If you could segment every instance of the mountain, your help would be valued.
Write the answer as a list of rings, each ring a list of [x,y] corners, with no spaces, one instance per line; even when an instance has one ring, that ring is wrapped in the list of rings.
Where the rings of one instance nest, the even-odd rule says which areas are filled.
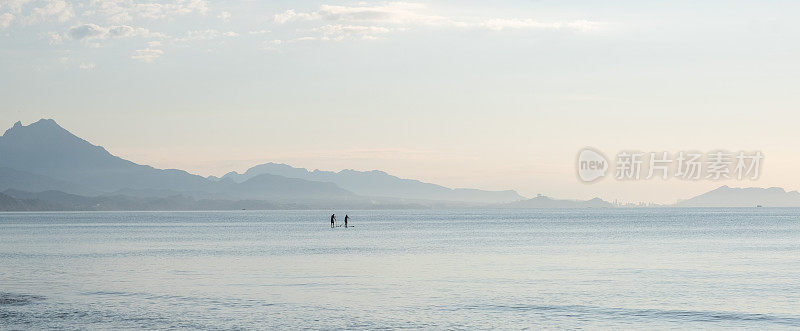
[[[229,179],[239,183],[259,175],[268,174],[312,181],[331,182],[346,190],[365,196],[444,201],[454,201],[478,203],[505,203],[525,199],[513,190],[499,191],[489,191],[473,189],[453,189],[434,184],[426,183],[416,180],[399,178],[378,170],[366,171],[344,170],[337,172],[315,170],[309,171],[303,168],[296,168],[285,164],[267,163],[252,167],[243,174],[231,172],[223,176],[222,180]]]
[[[94,145],[74,135],[61,127],[53,119],[42,119],[25,127],[18,121],[0,137],[0,166],[20,170],[53,178],[58,180],[76,183],[94,190],[103,191],[111,191],[124,188],[155,188],[159,189],[176,188],[183,190],[198,190],[205,187],[206,178],[175,169],[163,170],[144,165],[139,165],[111,154],[102,147]]]
[[[91,198],[84,196],[77,195],[55,190],[50,190],[39,192],[32,192],[14,189],[4,190],[3,194],[22,200],[32,201],[36,200],[46,202],[53,206],[57,206],[62,209],[67,209],[72,210],[73,208],[67,208],[65,207],[80,206],[86,206],[91,205]],[[87,209],[85,208],[74,208],[76,209]]]
[[[235,182],[229,179],[225,179],[214,182],[215,189],[229,197],[239,199],[286,200],[341,200],[358,197],[353,193],[343,189],[332,183],[315,181],[311,181],[268,174],[261,174],[248,179],[240,183]]]
[[[180,195],[197,199],[264,200],[286,201],[325,200],[337,201],[354,197],[353,193],[340,188],[334,184],[281,177],[271,175],[255,176],[239,183],[229,180],[211,180],[176,169],[158,169],[144,165],[140,165],[113,155],[104,149],[74,135],[50,119],[43,119],[26,126],[17,122],[0,137],[0,190],[13,189],[32,192],[57,191],[85,196],[96,196],[114,192],[121,192],[120,196],[139,198],[153,197],[164,198]]]
[[[508,208],[610,208],[614,206],[610,203],[598,198],[594,198],[590,200],[583,201],[579,200],[560,200],[541,195],[534,198],[510,203],[503,205]]]
[[[117,211],[124,210],[128,211],[143,210],[211,210],[203,207],[203,204],[189,197],[179,195],[167,197],[133,197],[121,195],[116,195],[89,197],[70,194],[58,191],[28,192],[17,190],[6,190],[3,195],[12,197],[19,201],[46,206],[48,209],[26,209],[32,210],[73,211]],[[235,209],[231,206],[221,205],[222,209]]]
[[[232,201],[269,201],[277,204],[312,207],[344,205],[380,208],[388,206],[459,206],[463,204],[508,202],[524,199],[513,191],[488,191],[469,189],[454,189],[410,179],[402,179],[380,171],[363,172],[351,170],[337,172],[313,171],[272,163],[253,167],[244,174],[231,173],[221,178],[212,177],[206,178],[175,169],[159,169],[125,160],[73,134],[60,126],[53,119],[42,119],[27,126],[18,121],[0,137],[0,190],[22,192],[45,192],[50,195],[24,198],[33,201],[43,201],[71,210],[100,210],[120,208],[148,208],[144,204],[162,204],[167,201],[189,208],[206,208],[196,204],[201,201],[217,201],[217,206],[231,206]],[[55,192],[73,195],[66,203],[66,196],[57,197]],[[175,197],[182,197],[196,202],[192,203]],[[276,204],[259,206],[275,207]]]
[[[20,199],[6,194],[0,193],[0,211],[48,211],[61,210],[59,206],[36,199]]]
[[[177,195],[153,197],[112,194],[97,196],[82,196],[56,191],[30,192],[18,190],[7,190],[0,194],[0,211],[166,211],[173,210],[178,211],[201,210],[243,210],[318,209],[386,209],[429,208],[434,207],[451,208],[455,205],[448,204],[419,204],[411,202],[399,202],[395,200],[383,201],[364,198],[347,199],[338,201],[325,199],[319,200],[308,199],[303,202],[255,200],[249,199],[238,200],[216,199],[197,199],[183,195]]]
[[[686,200],[680,201],[674,205],[680,207],[755,207],[759,205],[766,207],[800,207],[800,192],[796,191],[792,191],[788,192],[781,188],[776,187],[768,188],[733,188],[725,185],[713,190]]]
[[[89,195],[98,193],[97,191],[87,188],[82,185],[76,183],[54,179],[46,176],[31,173],[6,167],[0,167],[0,191],[10,189],[25,189],[35,191],[57,190],[77,194]],[[0,154],[1,159],[3,154]]]

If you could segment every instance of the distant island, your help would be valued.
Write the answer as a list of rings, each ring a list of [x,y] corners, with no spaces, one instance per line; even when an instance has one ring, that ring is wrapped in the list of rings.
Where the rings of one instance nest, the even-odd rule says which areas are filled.
[[[534,198],[503,204],[502,207],[511,208],[611,208],[615,206],[611,203],[598,198],[594,198],[586,201],[578,200],[560,200],[541,195]]]
[[[782,188],[775,187],[769,188],[733,188],[726,186],[722,186],[716,189],[686,200],[682,200],[675,204],[676,207],[757,207],[761,206],[766,207],[800,207],[800,192],[796,191],[787,191]]]
[[[400,178],[379,170],[367,171],[343,170],[338,172],[304,169],[276,163],[256,165],[243,173],[231,172],[219,178],[198,176],[179,169],[158,169],[126,160],[111,154],[103,148],[78,137],[61,127],[53,119],[42,119],[29,125],[17,122],[0,137],[0,211],[147,210],[229,210],[252,209],[323,209],[346,208],[355,209],[422,208],[613,208],[613,204],[598,198],[583,201],[556,199],[541,195],[529,200],[512,190],[493,191],[465,188],[450,188],[417,180]],[[732,188],[723,186],[717,189],[677,203],[674,207],[754,207],[758,205],[780,207],[800,207],[800,193],[785,191],[779,188]]]

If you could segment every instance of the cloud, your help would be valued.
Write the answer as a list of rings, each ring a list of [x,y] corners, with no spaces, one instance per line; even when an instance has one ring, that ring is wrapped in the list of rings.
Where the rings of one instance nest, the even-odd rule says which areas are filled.
[[[297,13],[293,10],[290,9],[282,13],[274,15],[273,21],[277,24],[283,24],[299,20],[315,20],[321,17],[315,13]]]
[[[15,16],[9,13],[5,13],[0,15],[0,29],[5,29],[9,27],[11,22],[13,21]]]
[[[262,47],[263,50],[275,51],[279,50],[281,46],[284,46],[297,43],[318,40],[334,40],[330,38],[323,38],[310,36],[301,37],[285,40],[276,39],[263,42]],[[342,39],[335,39],[340,40]]]
[[[283,40],[277,39],[275,40],[267,41],[263,42],[262,47],[262,49],[270,51],[275,51],[279,49],[279,47],[285,43]]]
[[[5,0],[0,3],[0,7],[5,7],[9,8],[11,12],[18,13],[18,14],[22,12],[22,8],[28,3],[32,1],[30,0]]]
[[[390,24],[413,24],[436,25],[462,25],[462,23],[446,17],[428,13],[427,5],[419,3],[394,2],[386,4],[369,6],[370,5],[349,6],[321,5],[317,11],[308,13],[297,12],[291,9],[274,16],[274,21],[277,25],[297,21],[306,21],[319,20],[339,22],[368,22]]]
[[[377,39],[381,35],[390,32],[391,30],[385,27],[371,26],[345,25],[325,25],[316,29],[318,31],[322,34],[321,40],[341,40],[350,37],[357,37],[363,39]]]
[[[144,49],[136,50],[136,54],[132,55],[131,58],[132,59],[148,63],[152,62],[159,57],[165,53],[159,49],[153,49],[149,48]]]
[[[57,45],[62,44],[63,40],[61,34],[60,34],[56,32],[47,32],[46,36],[50,45]]]
[[[227,22],[231,18],[231,14],[229,12],[225,11],[222,11],[218,16],[222,21],[226,21]]]
[[[68,35],[73,39],[77,40],[97,38],[104,36],[108,30],[95,24],[83,24],[81,25],[71,27],[68,31]]]
[[[155,19],[163,19],[183,15],[195,13],[204,15],[209,11],[207,2],[203,0],[183,0],[161,1],[123,0],[107,0],[103,1],[90,1],[87,10],[82,14],[85,16],[97,16],[105,18],[109,23],[118,24],[129,22],[136,18]]]
[[[67,33],[73,40],[101,40],[111,38],[145,37],[163,37],[163,34],[157,33],[151,33],[148,29],[135,27],[124,25],[105,27],[95,24],[90,23],[88,24],[82,24],[71,27]]]
[[[180,42],[199,40],[204,40],[213,39],[219,36],[219,31],[212,29],[208,29],[206,30],[196,30],[188,31],[184,37],[175,38],[175,41]]]
[[[132,36],[136,34],[136,29],[130,26],[124,25],[120,26],[113,26],[108,29],[108,36],[112,38],[119,38]],[[147,32],[145,28],[145,33]]]
[[[26,24],[32,24],[42,22],[47,22],[53,20],[60,22],[65,22],[74,17],[74,13],[72,5],[63,0],[47,0],[45,6],[33,8],[25,19]]]
[[[300,12],[290,9],[278,14],[274,15],[273,19],[276,24],[302,23],[319,25],[311,30],[319,33],[318,40],[341,40],[347,38],[378,39],[391,32],[408,30],[416,28],[488,29],[494,31],[519,30],[556,31],[566,30],[580,32],[587,32],[597,28],[597,23],[586,20],[543,22],[528,18],[491,18],[473,17],[459,18],[434,12],[426,4],[420,3],[396,2],[390,2],[374,5],[362,3],[354,6],[330,5],[320,5],[317,10],[309,12]]]
[[[6,13],[0,15],[0,28],[8,27],[12,19],[23,25],[31,25],[39,23],[67,22],[76,17],[88,18],[97,22],[113,25],[121,25],[136,19],[146,19],[150,20],[172,18],[177,16],[195,13],[204,15],[209,11],[206,0],[164,0],[160,1],[142,0],[91,0],[85,1],[63,0],[1,0],[0,6]],[[231,16],[229,12],[221,12],[220,17],[226,20]]]
[[[596,23],[585,20],[572,21],[568,22],[556,22],[550,23],[535,21],[531,19],[491,19],[484,22],[482,25],[490,30],[499,31],[506,29],[531,29],[554,30],[572,30],[584,32],[596,29],[597,25]]]
[[[175,37],[174,41],[179,42],[184,42],[202,40],[209,40],[216,39],[222,37],[237,37],[240,35],[233,31],[223,32],[213,29],[208,29],[204,30],[196,30],[188,31],[185,36],[176,38]]]
[[[430,14],[425,4],[417,3],[393,2],[387,4],[375,6],[344,6],[322,5],[318,13],[324,20],[333,21],[364,22],[370,22],[396,24],[455,25],[460,23],[448,17]]]
[[[185,1],[181,0],[177,0],[170,3],[157,3],[151,2],[136,4],[135,8],[137,13],[143,17],[154,19],[165,18],[169,16],[196,13],[204,15],[209,11],[207,1],[199,0],[191,0]]]
[[[376,5],[368,5],[362,4],[355,6],[320,5],[317,11],[309,12],[298,12],[291,9],[279,14],[274,15],[274,23],[279,24],[286,24],[294,22],[316,22],[322,24],[310,30],[318,33],[318,37],[305,37],[321,40],[332,40],[336,41],[351,38],[369,40],[379,39],[390,32],[404,30],[414,25],[431,26],[464,26],[465,23],[443,16],[431,14],[428,9],[427,5],[419,3],[392,2]],[[298,37],[290,40],[298,40]]]
[[[433,3],[395,2],[347,2],[343,5],[327,2],[303,10],[286,8],[271,17],[275,24],[288,26],[275,29],[275,34],[267,30],[256,30],[267,26],[253,25],[253,30],[225,31],[234,27],[216,30],[213,22],[230,21],[234,12],[240,13],[240,9],[214,7],[214,13],[201,20],[197,16],[210,14],[208,0],[0,0],[0,34],[11,28],[14,33],[17,26],[28,29],[28,25],[39,23],[39,42],[57,45],[65,42],[78,41],[86,47],[100,47],[114,39],[136,38],[140,49],[131,57],[149,63],[163,54],[164,45],[189,47],[181,43],[217,39],[221,45],[228,38],[242,38],[241,42],[253,42],[256,48],[262,40],[269,40],[262,45],[267,49],[310,40],[324,41],[385,39],[404,31],[444,29],[459,30],[522,31],[526,33],[547,33],[551,31],[587,32],[598,28],[597,23],[588,20],[542,21],[530,18],[463,17]],[[166,29],[181,29],[167,35],[144,28],[156,26]],[[243,39],[239,33],[254,36]],[[59,32],[50,32],[56,25]],[[178,18],[182,14],[190,17]],[[168,22],[154,22],[162,19]]]

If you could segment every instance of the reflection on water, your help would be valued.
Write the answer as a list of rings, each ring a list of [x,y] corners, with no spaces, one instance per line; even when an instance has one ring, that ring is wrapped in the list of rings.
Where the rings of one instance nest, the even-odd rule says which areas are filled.
[[[800,209],[724,209],[558,210],[510,211],[494,210],[446,211],[348,211],[356,228],[329,228],[329,211],[78,213],[0,213],[0,328],[40,329],[45,328],[202,328],[206,329],[257,328],[510,328],[526,327],[599,328],[800,328]]]

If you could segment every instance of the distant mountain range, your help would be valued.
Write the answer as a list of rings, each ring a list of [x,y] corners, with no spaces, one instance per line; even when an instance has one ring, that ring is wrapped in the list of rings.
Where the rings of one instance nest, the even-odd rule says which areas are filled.
[[[800,207],[800,192],[796,191],[792,191],[788,192],[781,188],[776,187],[770,188],[733,188],[726,186],[722,186],[716,189],[689,199],[680,201],[674,205],[678,207],[755,207],[759,206],[768,207]]]
[[[94,190],[78,184],[66,181],[54,179],[46,176],[31,173],[6,167],[0,167],[0,190],[15,189],[24,189],[36,192],[50,190],[58,190],[78,194],[93,195],[101,192]],[[3,154],[0,154],[0,163],[4,159]]]
[[[404,179],[376,170],[366,172],[351,170],[344,170],[337,172],[315,170],[309,171],[303,168],[296,168],[285,164],[267,163],[252,167],[243,174],[231,172],[223,176],[222,181],[229,179],[239,183],[247,181],[257,176],[267,174],[311,181],[326,182],[333,183],[344,189],[366,196],[445,201],[454,201],[480,203],[502,203],[526,199],[513,190],[499,191],[490,191],[460,188],[454,189],[410,179]]]
[[[768,188],[732,188],[728,186],[722,186],[713,190],[685,200],[680,200],[674,205],[665,205],[661,207],[678,207],[682,208],[693,207],[717,207],[721,208],[738,207],[800,207],[800,192],[796,191],[788,192],[781,188],[776,187]],[[605,208],[614,207],[614,205],[599,198],[584,201],[576,200],[559,200],[544,196],[539,196],[535,198],[503,204],[501,206],[508,208]]]
[[[150,209],[154,206],[193,209],[226,208],[280,208],[284,207],[327,208],[334,206],[354,206],[365,208],[480,205],[509,202],[525,198],[513,191],[488,191],[472,189],[454,189],[409,179],[402,179],[380,171],[363,172],[351,170],[337,172],[313,171],[272,163],[253,167],[244,174],[230,173],[222,178],[206,178],[176,169],[157,169],[150,166],[137,164],[113,155],[104,149],[76,136],[60,126],[53,119],[43,119],[29,125],[17,122],[0,137],[0,190],[7,192],[0,204],[1,210],[27,210],[61,208],[69,210],[101,210]],[[2,201],[13,207],[3,208]]]
[[[555,199],[544,196],[526,199],[513,190],[495,191],[461,188],[455,189],[411,179],[403,179],[378,170],[368,171],[344,170],[337,172],[296,168],[285,164],[269,163],[254,166],[242,174],[231,172],[220,178],[198,176],[178,169],[159,169],[125,160],[72,134],[50,119],[43,119],[26,126],[18,121],[0,137],[0,211],[93,210],[195,210],[348,208],[355,209],[398,208],[451,208],[474,207],[513,208],[608,208],[614,205],[598,198],[585,201]],[[780,188],[733,188],[723,186],[717,189],[677,203],[677,207],[800,207],[800,195],[797,191],[787,192]]]
[[[304,203],[285,202],[281,203],[264,200],[253,200],[197,199],[184,195],[150,196],[114,194],[95,196],[84,196],[55,191],[31,192],[16,190],[7,190],[0,194],[0,211],[166,211],[205,210],[242,210],[247,209],[256,210],[291,209],[333,209],[342,208],[357,209],[406,208],[425,208],[425,205],[403,204],[393,204],[389,201],[378,203],[372,203],[361,201],[338,201],[334,202],[316,201],[311,201]]]
[[[592,198],[594,199],[584,201],[580,200],[560,200],[541,195],[531,199],[513,202],[502,205],[508,208],[612,208],[614,205],[599,198]]]

